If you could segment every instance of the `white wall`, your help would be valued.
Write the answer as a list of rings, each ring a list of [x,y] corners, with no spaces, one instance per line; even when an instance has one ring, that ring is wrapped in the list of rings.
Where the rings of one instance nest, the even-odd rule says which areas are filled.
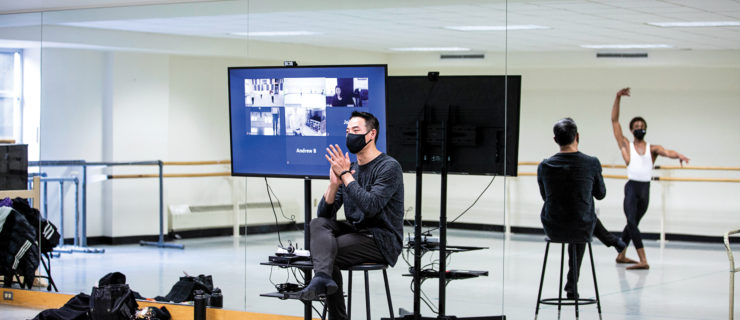
[[[112,84],[111,125],[103,128],[112,137],[113,143],[104,146],[112,156],[104,161],[136,161],[167,158],[167,147],[169,139],[167,124],[170,110],[169,93],[169,56],[163,55],[124,53],[115,53],[109,61],[112,65]],[[104,182],[112,188],[112,207],[106,213],[110,212],[112,219],[112,237],[132,235],[153,234],[158,232],[159,199],[153,195],[158,194],[158,185],[156,179],[149,179],[142,181],[131,179],[117,179]],[[115,174],[138,173],[145,172],[154,173],[156,167],[114,167],[107,172]]]
[[[31,161],[38,161],[40,154],[39,140],[40,130],[39,126],[40,122],[40,92],[41,88],[40,77],[40,48],[36,47],[28,47],[23,49],[22,54],[23,82],[22,86],[23,90],[23,96],[22,100],[23,106],[23,124],[22,143],[28,144],[28,159]]]
[[[59,160],[100,159],[103,147],[101,139],[103,128],[101,121],[102,112],[101,105],[103,98],[103,54],[95,51],[67,49],[55,49],[43,48],[41,52],[41,87],[40,160]],[[88,189],[88,227],[97,235],[101,227],[103,216],[100,209],[101,190],[92,185]],[[71,237],[74,226],[74,191],[69,183],[65,187],[65,237]],[[52,221],[59,226],[59,187],[57,183],[48,183],[48,211]],[[47,172],[50,177],[73,176],[81,177],[81,167],[44,167],[40,170]]]
[[[168,161],[229,159],[226,67],[241,65],[278,65],[284,60],[310,61],[301,64],[359,63],[389,63],[389,75],[422,74],[434,69],[446,74],[504,74],[519,74],[523,76],[522,87],[519,161],[537,161],[557,151],[549,128],[559,117],[572,116],[580,125],[582,151],[599,157],[604,165],[621,163],[609,126],[609,114],[614,94],[622,86],[632,86],[633,97],[623,100],[623,123],[638,113],[649,121],[648,140],[677,150],[692,158],[692,165],[716,165],[737,166],[737,149],[732,147],[740,135],[734,124],[740,113],[740,59],[735,52],[658,52],[643,60],[596,60],[591,53],[509,53],[507,67],[503,55],[489,54],[484,62],[441,61],[435,55],[389,56],[365,53],[355,60],[329,49],[289,47],[297,53],[286,55],[283,45],[251,46],[252,60],[233,58],[60,49],[44,50],[42,110],[42,159],[83,158],[87,160],[127,161],[160,159]],[[667,232],[690,234],[718,235],[734,223],[734,214],[740,207],[735,195],[740,185],[728,183],[654,182],[650,210],[641,225],[644,231],[657,232],[664,195],[668,217]],[[89,236],[121,236],[153,234],[157,232],[156,180],[150,179],[104,181],[89,189]],[[506,198],[510,196],[511,223],[516,226],[539,227],[540,201],[534,177],[497,178],[482,200],[459,221],[503,225]],[[165,204],[230,204],[234,180],[238,197],[243,201],[245,178],[174,178],[165,180]],[[475,199],[491,177],[451,176],[447,216],[452,219]],[[621,210],[623,180],[607,180],[608,198],[598,204],[603,221],[610,230],[620,230],[624,222]],[[303,181],[295,179],[269,179],[288,213],[303,219]],[[424,218],[433,221],[438,215],[439,176],[425,175]],[[264,180],[250,177],[245,193],[250,202],[267,202]],[[206,167],[166,167],[166,172],[208,172],[229,171],[227,166]],[[414,175],[406,175],[406,207],[414,207]],[[249,223],[271,223],[271,211],[249,212]],[[674,171],[671,176],[707,177],[727,174],[704,171]],[[313,181],[313,204],[321,197],[327,181]],[[116,168],[113,173],[154,173],[153,168]],[[519,167],[520,172],[535,172],[535,167]],[[678,164],[662,158],[657,164]],[[622,170],[609,170],[605,173],[624,174]]]
[[[230,158],[228,105],[227,85],[227,67],[249,65],[249,60],[236,58],[218,59],[202,57],[182,56],[170,56],[170,84],[169,95],[171,112],[167,122],[169,141],[167,146],[168,154],[166,160],[179,161],[225,160]],[[165,195],[167,204],[187,204],[196,205],[231,204],[233,194],[239,203],[244,203],[245,196],[251,202],[268,202],[264,179],[249,178],[249,184],[245,186],[246,177],[206,177],[204,178],[173,178],[165,181]],[[269,179],[271,185],[281,202],[284,211],[296,216],[298,221],[302,221],[303,204],[299,198],[293,196],[293,189],[302,188],[302,182],[291,179]],[[169,166],[165,169],[170,173],[229,172],[231,167],[222,165],[212,166]],[[273,219],[271,211],[255,209],[249,211],[248,224],[269,223]],[[267,62],[251,61],[251,65],[260,64],[275,64],[274,61]]]

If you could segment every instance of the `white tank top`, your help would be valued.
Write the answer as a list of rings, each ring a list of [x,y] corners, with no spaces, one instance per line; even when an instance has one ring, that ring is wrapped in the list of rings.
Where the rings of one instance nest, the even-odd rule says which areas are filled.
[[[650,144],[646,143],[645,153],[641,156],[637,151],[633,142],[630,142],[630,161],[627,166],[628,180],[647,182],[651,181],[652,175],[653,163],[650,148]]]

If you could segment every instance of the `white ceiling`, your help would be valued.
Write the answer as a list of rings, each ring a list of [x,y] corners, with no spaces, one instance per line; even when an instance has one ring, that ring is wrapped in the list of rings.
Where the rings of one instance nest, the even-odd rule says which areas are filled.
[[[648,22],[695,21],[740,21],[740,0],[565,0],[453,1],[377,1],[364,3],[347,1],[224,1],[159,5],[145,5],[164,1],[143,1],[109,0],[106,4],[134,4],[138,6],[122,8],[80,9],[44,13],[43,24],[88,28],[220,38],[242,38],[228,33],[252,31],[308,31],[320,33],[312,36],[254,37],[249,38],[273,42],[307,44],[326,47],[337,47],[387,53],[389,48],[408,47],[465,47],[478,52],[501,51],[507,48],[511,51],[594,51],[579,46],[607,44],[667,44],[673,48],[656,50],[740,50],[740,27],[663,28],[647,25]],[[92,7],[101,1],[87,0],[63,1],[5,1],[0,2],[0,12]],[[445,26],[475,25],[507,25],[531,24],[552,27],[544,30],[464,32],[444,29]],[[0,21],[9,17],[0,15]]]
[[[130,6],[159,4],[214,1],[215,0],[103,0],[105,1],[97,0],[0,0],[0,14],[15,13],[21,13],[76,9],[89,8],[111,7]]]

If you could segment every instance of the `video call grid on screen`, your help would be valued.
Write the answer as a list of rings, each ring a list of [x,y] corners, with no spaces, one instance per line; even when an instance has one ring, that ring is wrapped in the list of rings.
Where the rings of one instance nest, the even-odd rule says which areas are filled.
[[[263,176],[327,178],[329,170],[328,161],[324,158],[328,144],[338,144],[344,151],[347,120],[353,111],[363,111],[373,113],[379,120],[381,128],[376,144],[381,151],[385,151],[385,119],[387,66],[383,65],[364,65],[360,66],[264,67],[232,67],[228,69],[229,81],[232,175],[243,176]]]

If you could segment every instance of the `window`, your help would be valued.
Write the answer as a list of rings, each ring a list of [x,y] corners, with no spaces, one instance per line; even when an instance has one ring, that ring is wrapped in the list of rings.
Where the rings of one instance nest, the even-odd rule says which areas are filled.
[[[21,139],[22,120],[21,109],[22,86],[21,73],[22,75],[21,64],[21,58],[20,51],[0,51],[0,140],[14,140],[19,143]]]

